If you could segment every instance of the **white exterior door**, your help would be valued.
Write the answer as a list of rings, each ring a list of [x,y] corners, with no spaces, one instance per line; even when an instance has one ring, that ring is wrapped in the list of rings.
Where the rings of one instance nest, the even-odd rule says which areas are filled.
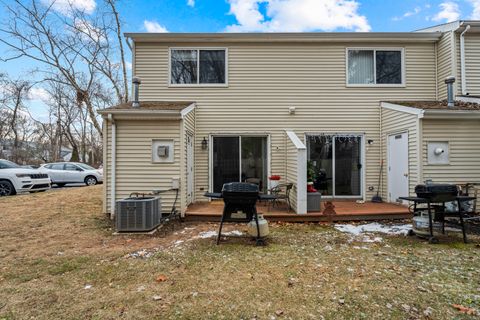
[[[193,136],[188,134],[187,137],[187,190],[187,205],[191,203],[192,203],[193,199],[193,148]]]
[[[388,178],[387,176],[388,184],[388,196],[389,202],[401,202],[397,199],[402,196],[409,196],[409,174],[408,140],[408,133],[406,132],[401,133],[393,134],[388,136]]]

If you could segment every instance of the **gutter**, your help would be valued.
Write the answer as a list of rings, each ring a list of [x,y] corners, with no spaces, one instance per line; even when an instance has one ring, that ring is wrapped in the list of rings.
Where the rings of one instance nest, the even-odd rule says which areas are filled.
[[[444,119],[448,120],[455,119],[480,119],[480,112],[477,110],[439,110],[426,109],[424,112],[423,118],[434,119]]]
[[[116,124],[112,114],[108,114],[108,120],[110,121],[112,125],[111,142],[111,173],[111,204],[110,213],[111,211],[110,218],[114,220],[115,214],[115,208],[116,200],[115,202],[116,190],[116,135]]]
[[[145,42],[171,42],[180,43],[185,42],[208,43],[215,43],[219,42],[230,43],[246,42],[251,43],[280,42],[294,42],[299,43],[322,42],[369,42],[373,41],[386,42],[396,42],[400,41],[407,42],[423,42],[428,41],[435,42],[440,39],[442,33],[436,32],[420,32],[416,33],[408,32],[319,32],[311,32],[269,33],[264,33],[124,33],[124,36],[131,39],[134,43],[138,41]]]
[[[461,74],[461,84],[462,88],[461,89],[462,95],[467,95],[467,85],[466,76],[465,49],[465,42],[464,37],[465,33],[469,31],[471,27],[470,25],[466,25],[465,29],[460,35],[460,54]]]

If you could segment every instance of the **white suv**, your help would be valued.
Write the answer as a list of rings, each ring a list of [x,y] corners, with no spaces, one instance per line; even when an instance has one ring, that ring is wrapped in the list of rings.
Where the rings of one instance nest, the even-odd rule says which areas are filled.
[[[103,181],[103,172],[83,163],[73,162],[59,162],[57,163],[51,163],[42,165],[39,169],[39,171],[47,174],[50,176],[52,183],[57,185],[61,187],[66,184],[73,183],[84,183],[89,186],[104,182]]]
[[[0,196],[5,196],[14,195],[19,192],[36,192],[48,190],[51,186],[51,181],[48,174],[42,173],[34,169],[23,168],[16,164],[7,160],[0,159]]]

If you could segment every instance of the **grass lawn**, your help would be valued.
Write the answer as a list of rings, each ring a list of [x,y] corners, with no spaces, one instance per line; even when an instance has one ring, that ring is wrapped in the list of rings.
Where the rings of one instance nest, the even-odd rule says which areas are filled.
[[[254,247],[248,239],[229,239],[216,247],[213,238],[198,237],[201,232],[216,230],[217,224],[184,224],[173,232],[151,236],[113,235],[110,223],[101,213],[102,186],[56,190],[44,193],[0,198],[0,319],[242,319],[473,319],[480,308],[480,242],[478,238],[466,245],[461,242],[461,238],[441,239],[442,244],[432,245],[416,238],[380,235],[382,242],[365,242],[327,226],[315,224],[271,224],[271,236],[267,247]],[[242,230],[244,226],[229,225],[227,230]]]

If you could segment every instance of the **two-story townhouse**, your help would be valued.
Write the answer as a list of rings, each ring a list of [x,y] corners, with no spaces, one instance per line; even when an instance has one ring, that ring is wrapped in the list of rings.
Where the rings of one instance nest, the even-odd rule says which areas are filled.
[[[105,212],[113,213],[115,200],[126,197],[132,192],[149,192],[154,189],[167,189],[178,183],[180,187],[180,206],[183,213],[191,202],[208,200],[202,196],[206,191],[219,192],[224,182],[235,181],[255,181],[264,192],[267,188],[269,175],[280,175],[282,180],[295,183],[291,198],[296,213],[306,213],[307,166],[317,173],[314,184],[324,197],[369,200],[379,189],[384,198],[393,202],[412,191],[414,186],[427,178],[444,179],[460,182],[467,178],[480,180],[479,107],[474,103],[464,103],[448,109],[441,101],[447,94],[442,81],[458,68],[453,61],[456,41],[447,40],[449,30],[426,30],[421,32],[367,33],[197,33],[129,33],[125,36],[132,42],[133,75],[142,79],[138,90],[139,100],[100,111],[104,120]],[[476,81],[480,78],[474,64],[467,67],[467,83],[473,96]],[[467,44],[480,40],[479,22],[470,22]],[[449,148],[446,164],[444,153],[429,163],[432,148]],[[478,49],[465,49],[466,60],[473,61],[479,54]],[[174,202],[175,194],[164,194],[162,200],[167,208]],[[382,160],[385,164],[383,182],[379,187],[378,182]],[[456,39],[464,24],[460,23],[450,36]],[[465,151],[476,152],[476,160]]]

